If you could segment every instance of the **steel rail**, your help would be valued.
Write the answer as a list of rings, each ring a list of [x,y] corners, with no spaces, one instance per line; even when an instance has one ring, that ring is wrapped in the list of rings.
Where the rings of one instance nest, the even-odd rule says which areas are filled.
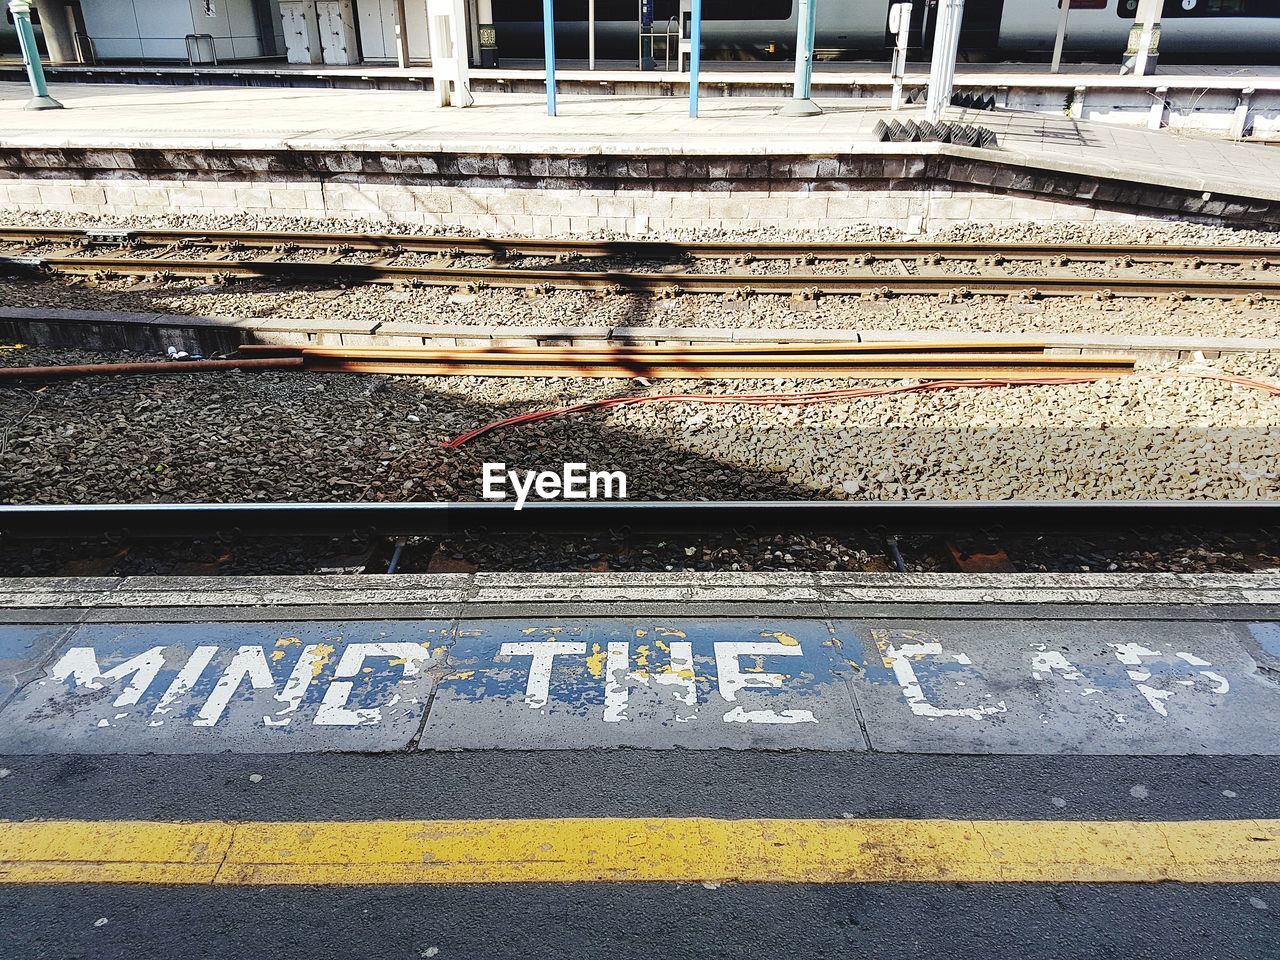
[[[600,535],[608,533],[762,534],[773,533],[832,535],[848,531],[879,530],[928,533],[993,531],[1041,534],[1097,532],[1237,531],[1255,536],[1280,528],[1280,501],[819,501],[671,501],[532,502],[519,511],[502,502],[119,504],[0,505],[0,539],[39,540],[96,538],[149,539],[382,536],[519,535]]]
[[[593,290],[620,293],[768,294],[802,296],[815,292],[842,295],[876,293],[908,295],[951,293],[963,296],[1004,296],[1014,294],[1038,296],[1194,297],[1224,299],[1244,297],[1280,297],[1280,278],[1241,280],[1214,278],[1099,278],[1048,276],[1029,277],[986,274],[979,276],[929,275],[884,276],[869,273],[837,275],[809,274],[677,274],[619,271],[570,271],[491,267],[471,268],[396,265],[389,263],[353,264],[318,261],[257,260],[200,260],[155,258],[54,256],[25,258],[0,257],[0,274],[53,273],[67,275],[94,275],[104,273],[135,276],[216,277],[297,281],[418,284],[426,286],[464,287],[470,284],[490,287],[553,290]]]
[[[518,361],[528,360],[602,358],[621,360],[686,360],[691,357],[762,358],[770,363],[782,359],[808,361],[836,355],[873,356],[883,354],[1004,354],[1039,357],[1045,355],[1046,344],[1042,342],[982,341],[905,341],[806,342],[783,342],[771,344],[751,343],[694,344],[676,347],[640,345],[621,343],[597,346],[556,347],[546,346],[441,347],[422,346],[406,347],[389,346],[369,347],[353,346],[331,347],[279,344],[244,344],[239,347],[240,354],[256,356],[293,356],[389,359],[471,359],[482,357]],[[780,337],[788,335],[786,330],[777,332]]]
[[[1100,378],[1132,374],[1135,365],[1131,358],[1074,356],[1025,357],[1020,355],[894,356],[847,358],[843,364],[829,360],[800,362],[791,357],[775,363],[724,358],[714,361],[698,359],[609,361],[587,359],[558,362],[509,362],[498,359],[392,361],[371,359],[313,358],[304,353],[305,369],[310,372],[422,376],[527,377],[575,377],[629,379],[640,376],[652,379],[855,379],[864,380],[935,379],[954,380],[1036,380],[1059,377]]]
[[[455,252],[477,255],[574,256],[597,257],[729,259],[748,255],[763,259],[795,258],[838,259],[864,256],[892,260],[935,256],[950,260],[974,260],[992,256],[1031,260],[1058,257],[1076,261],[1129,260],[1136,263],[1170,263],[1198,259],[1207,263],[1248,264],[1261,261],[1280,264],[1280,247],[1226,246],[1191,244],[1113,244],[935,241],[895,242],[861,241],[823,242],[797,241],[707,241],[685,242],[633,240],[537,239],[506,237],[470,237],[364,233],[157,229],[42,227],[0,226],[0,242],[110,243],[118,241],[155,246],[182,244],[260,248],[295,247],[302,249],[349,248],[354,251]]]

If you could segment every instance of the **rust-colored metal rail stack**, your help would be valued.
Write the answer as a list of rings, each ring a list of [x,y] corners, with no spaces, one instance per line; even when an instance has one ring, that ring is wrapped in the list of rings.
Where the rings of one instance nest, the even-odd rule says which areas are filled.
[[[254,345],[241,348],[247,356],[301,358],[305,369],[318,372],[432,376],[557,377],[680,379],[967,379],[1036,380],[1059,378],[1091,378],[1129,374],[1135,366],[1132,358],[1045,354],[1042,346],[1010,343],[858,343],[793,346],[722,346],[681,348],[624,346],[601,348],[512,347],[487,348],[297,347]]]

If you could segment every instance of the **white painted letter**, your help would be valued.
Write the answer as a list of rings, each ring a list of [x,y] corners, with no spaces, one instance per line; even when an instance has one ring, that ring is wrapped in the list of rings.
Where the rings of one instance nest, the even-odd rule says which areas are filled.
[[[376,657],[398,658],[403,660],[403,676],[407,678],[420,675],[419,664],[430,661],[431,651],[426,644],[406,642],[351,643],[345,648],[334,673],[334,677],[318,709],[313,724],[318,725],[354,726],[377,724],[382,720],[381,707],[352,710],[346,705],[355,685],[350,679],[359,675],[367,658]],[[398,700],[398,694],[392,700]]]
[[[977,720],[989,715],[1006,712],[1008,707],[1001,700],[997,706],[984,706],[961,708],[945,708],[936,706],[928,700],[911,664],[910,657],[943,656],[944,651],[940,643],[933,642],[907,644],[900,647],[890,645],[884,655],[886,662],[890,664],[913,714],[933,719],[945,717],[961,717]],[[971,661],[965,654],[953,654],[952,659],[964,666],[971,665]]]
[[[565,654],[586,655],[586,642],[538,641],[522,641],[502,644],[498,657],[530,656],[531,660],[524,702],[531,708],[540,709],[545,706],[549,698],[551,671],[555,656]]]
[[[799,644],[785,644],[778,642],[715,642],[714,647],[720,696],[729,703],[735,701],[740,690],[753,688],[774,689],[783,687],[785,677],[779,674],[765,673],[744,673],[739,662],[740,656],[802,656],[803,652]],[[818,722],[810,710],[761,710],[747,711],[738,705],[725,714],[723,721],[772,724]]]
[[[136,705],[164,665],[163,646],[155,646],[127,660],[108,671],[101,671],[93,647],[76,647],[69,649],[52,669],[52,677],[60,682],[72,677],[76,685],[91,690],[102,689],[104,681],[116,681],[133,674],[131,681],[114,701],[114,707]]]

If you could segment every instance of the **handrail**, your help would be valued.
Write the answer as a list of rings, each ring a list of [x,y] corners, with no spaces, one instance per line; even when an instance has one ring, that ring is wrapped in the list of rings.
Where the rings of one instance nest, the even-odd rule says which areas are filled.
[[[212,65],[218,66],[215,38],[209,33],[191,33],[184,37],[189,65],[194,67],[197,63],[196,58],[199,54],[199,45],[201,41],[207,41]],[[206,63],[202,59],[199,63]]]
[[[94,65],[99,63],[94,44],[93,38],[85,32],[75,31],[73,37],[79,62]],[[89,53],[86,57],[86,48]]]

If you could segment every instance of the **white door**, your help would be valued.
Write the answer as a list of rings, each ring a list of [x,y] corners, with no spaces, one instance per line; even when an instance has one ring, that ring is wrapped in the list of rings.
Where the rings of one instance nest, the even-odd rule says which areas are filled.
[[[353,12],[350,0],[319,0],[316,5],[324,63],[330,65],[347,65],[357,63],[357,47]]]
[[[287,62],[297,64],[308,64],[320,62],[320,51],[317,44],[313,45],[316,39],[309,2],[281,2],[280,7],[282,24],[285,40]]]

